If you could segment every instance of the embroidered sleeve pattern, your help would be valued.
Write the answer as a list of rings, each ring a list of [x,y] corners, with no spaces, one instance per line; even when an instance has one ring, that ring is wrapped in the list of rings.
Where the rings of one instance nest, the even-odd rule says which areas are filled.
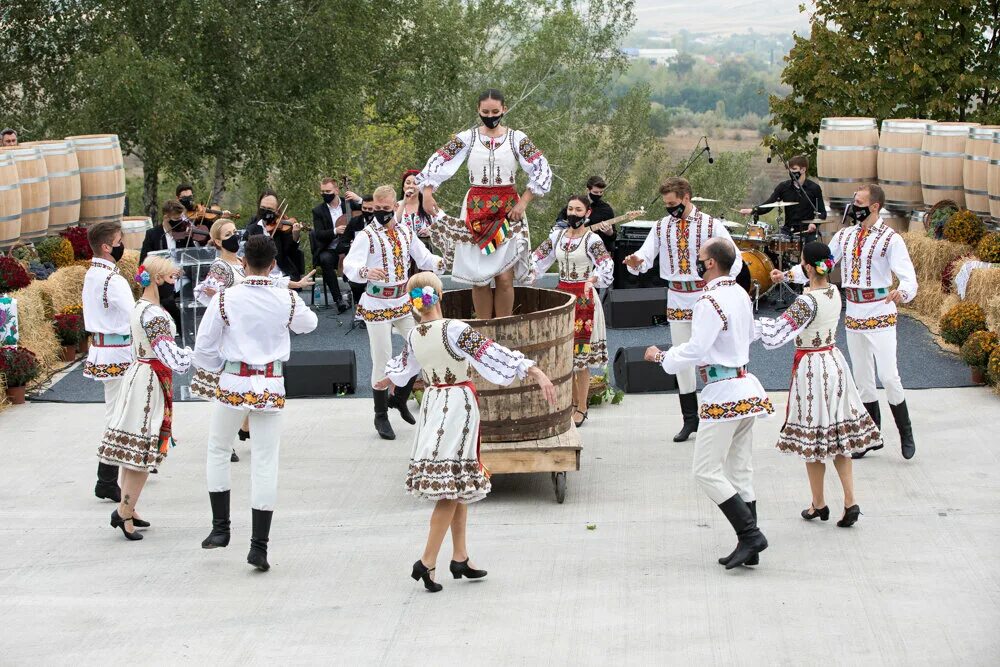
[[[518,150],[522,158],[527,162],[532,163],[543,155],[541,152],[526,135],[520,139],[518,146]]]
[[[446,144],[437,150],[437,155],[441,157],[443,160],[448,161],[456,157],[466,146],[465,142],[456,134],[452,136]]]
[[[451,338],[458,349],[481,376],[489,382],[502,385],[509,385],[516,379],[523,379],[534,362],[525,358],[521,352],[511,350],[493,341],[461,322],[449,321],[446,327],[446,338]]]
[[[797,298],[795,302],[783,313],[777,318],[762,318],[758,320],[760,337],[765,348],[774,349],[786,344],[812,323],[815,318],[817,310],[815,299],[808,294]]]
[[[168,340],[172,342],[174,338],[170,321],[166,317],[160,316],[154,316],[147,321],[143,322],[143,330],[151,346],[155,346],[160,342],[164,340]]]
[[[715,310],[722,322],[722,331],[728,330],[728,320],[722,309],[716,300],[711,295],[704,295],[700,299],[707,301]]]
[[[469,326],[458,338],[457,345],[460,349],[478,361],[482,359],[489,347],[493,345],[493,341],[487,338]]]

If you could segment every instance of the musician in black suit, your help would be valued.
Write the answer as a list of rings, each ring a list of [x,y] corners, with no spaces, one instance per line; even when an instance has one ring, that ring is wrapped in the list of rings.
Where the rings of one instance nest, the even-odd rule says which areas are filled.
[[[184,207],[176,200],[167,200],[162,207],[162,222],[146,231],[140,252],[140,265],[144,262],[149,252],[206,245],[210,239],[209,231],[205,225],[192,225],[184,216]],[[179,330],[180,328],[180,312],[176,299],[175,284],[164,283],[159,289],[161,305],[173,318]]]
[[[815,221],[827,219],[827,214],[821,188],[816,182],[808,179],[809,158],[799,154],[788,161],[789,173],[790,178],[778,184],[770,196],[757,207],[741,209],[741,213],[745,215],[755,214],[762,215],[770,210],[761,207],[778,201],[795,202],[795,206],[785,208],[784,217],[785,221],[781,229],[782,233],[789,235],[802,235],[803,242],[809,242],[816,239],[817,226]]]
[[[350,242],[345,240],[346,225],[342,223],[341,228],[337,227],[338,219],[345,215],[351,216],[354,206],[340,195],[339,183],[328,177],[321,180],[320,191],[323,202],[312,209],[314,247],[313,251],[314,263],[321,267],[324,281],[337,306],[338,312],[344,312],[349,307],[339,285],[337,270],[341,256],[345,254]]]
[[[590,228],[602,239],[608,252],[613,254],[618,230],[613,226],[598,224],[616,217],[613,209],[603,198],[605,193],[606,183],[602,176],[590,176],[586,183],[590,205],[588,217],[590,222],[595,224]],[[557,226],[566,227],[566,210],[564,206],[559,215],[557,221]]]
[[[299,245],[302,226],[294,218],[279,223],[278,216],[279,201],[276,193],[271,190],[264,190],[258,200],[258,210],[246,227],[243,239],[256,235],[268,234],[274,240],[277,250],[277,268],[293,282],[300,281],[305,273],[305,257]]]

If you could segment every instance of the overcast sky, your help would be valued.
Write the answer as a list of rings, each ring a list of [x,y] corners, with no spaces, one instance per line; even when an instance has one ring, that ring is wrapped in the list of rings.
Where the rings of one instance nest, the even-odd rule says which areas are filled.
[[[654,30],[672,33],[685,29],[695,33],[722,33],[745,32],[750,28],[757,32],[804,32],[808,25],[808,15],[799,13],[798,8],[802,0],[717,0],[705,2],[693,2],[689,0],[637,0],[637,30]]]

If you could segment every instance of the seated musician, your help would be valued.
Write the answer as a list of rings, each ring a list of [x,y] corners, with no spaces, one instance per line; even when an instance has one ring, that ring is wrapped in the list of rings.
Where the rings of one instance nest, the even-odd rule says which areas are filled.
[[[327,177],[320,182],[320,191],[323,201],[312,209],[315,247],[313,251],[314,263],[322,267],[323,279],[340,313],[348,309],[345,296],[342,296],[338,278],[338,270],[341,257],[347,252],[343,237],[355,205],[340,195],[340,187],[335,179]]]
[[[274,240],[277,250],[277,268],[294,282],[300,280],[305,272],[305,257],[299,245],[302,228],[301,224],[294,218],[287,217],[279,221],[279,201],[276,193],[271,190],[264,190],[259,197],[257,211],[246,228],[245,239],[255,235],[267,234]]]
[[[196,204],[193,186],[188,183],[180,183],[175,190],[177,200],[185,209],[183,218],[210,229],[213,222],[221,217],[230,217],[232,213],[228,210],[216,209],[210,205]]]
[[[147,230],[140,251],[140,265],[144,262],[149,252],[208,245],[210,238],[209,229],[203,225],[193,224],[184,218],[184,207],[176,200],[167,200],[162,207],[162,219],[160,225]],[[181,328],[180,313],[176,300],[176,291],[178,284],[163,283],[160,287],[160,297],[161,305],[172,317],[177,327]]]
[[[756,207],[740,209],[743,215],[761,215],[770,211],[762,206],[780,201],[795,202],[795,206],[786,207],[784,211],[785,221],[780,232],[789,236],[801,234],[803,242],[815,241],[817,229],[816,220],[825,220],[827,216],[821,188],[816,182],[808,179],[808,171],[809,161],[807,156],[801,155],[792,158],[788,163],[790,178],[778,184],[769,198]]]

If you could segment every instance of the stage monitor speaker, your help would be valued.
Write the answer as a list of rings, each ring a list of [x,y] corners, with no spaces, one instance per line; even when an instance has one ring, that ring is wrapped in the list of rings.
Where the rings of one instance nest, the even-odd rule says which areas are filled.
[[[613,365],[615,385],[626,393],[640,393],[665,392],[677,390],[676,376],[666,373],[659,365],[644,360],[645,347],[621,347],[615,353]],[[658,348],[664,351],[669,349],[670,345],[662,345]]]
[[[666,289],[658,287],[640,289],[610,290],[606,293],[604,300],[607,327],[614,329],[650,327],[665,316],[666,306]]]
[[[290,398],[300,397],[333,396],[344,393],[353,394],[357,385],[357,365],[354,350],[324,350],[320,351],[293,351],[284,366],[286,396]]]

